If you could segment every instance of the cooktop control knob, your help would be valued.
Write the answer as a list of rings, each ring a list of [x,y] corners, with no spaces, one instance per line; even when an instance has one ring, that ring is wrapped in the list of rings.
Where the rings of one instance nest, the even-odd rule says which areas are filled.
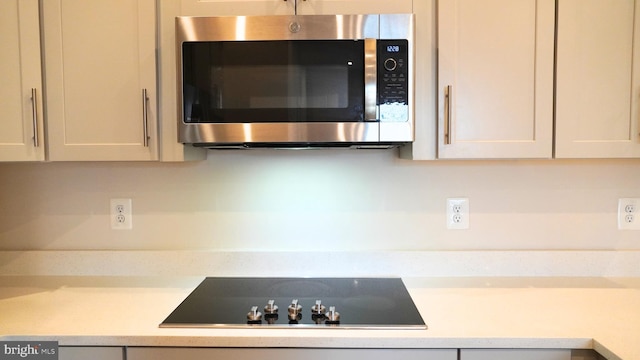
[[[252,306],[250,311],[247,315],[247,319],[252,322],[257,322],[261,321],[262,317],[262,313],[258,311],[258,307],[256,306]]]
[[[266,314],[271,314],[269,315],[276,314],[277,314],[278,310],[279,309],[277,305],[275,305],[275,301],[273,300],[269,300],[267,304],[264,308],[265,315]]]
[[[288,315],[290,320],[296,320],[300,318],[302,309],[302,306],[298,304],[298,299],[294,299],[290,305],[288,307]]]
[[[336,311],[335,310],[335,306],[331,306],[330,305],[329,310],[325,315],[326,318],[328,323],[338,323],[340,320],[340,313]]]
[[[322,315],[326,312],[326,308],[325,306],[321,304],[321,300],[316,300],[315,304],[316,305],[312,306],[312,314],[317,315]]]

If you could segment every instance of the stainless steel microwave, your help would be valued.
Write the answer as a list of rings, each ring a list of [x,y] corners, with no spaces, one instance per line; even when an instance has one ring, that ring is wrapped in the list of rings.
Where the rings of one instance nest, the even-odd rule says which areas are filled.
[[[178,79],[179,142],[207,148],[296,147],[332,147],[377,148],[393,147],[413,141],[414,137],[414,19],[412,14],[386,14],[382,15],[326,15],[207,17],[176,17]]]

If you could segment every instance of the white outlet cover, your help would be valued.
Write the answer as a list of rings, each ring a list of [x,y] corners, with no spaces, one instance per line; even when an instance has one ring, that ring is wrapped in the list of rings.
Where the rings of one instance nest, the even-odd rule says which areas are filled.
[[[447,201],[446,221],[447,225],[447,229],[460,230],[469,229],[469,198],[448,198]]]
[[[640,198],[621,198],[618,202],[618,210],[617,215],[618,225],[618,229],[623,230],[640,230]]]
[[[132,200],[125,198],[115,198],[110,200],[110,219],[111,229],[118,230],[128,230],[132,229]]]

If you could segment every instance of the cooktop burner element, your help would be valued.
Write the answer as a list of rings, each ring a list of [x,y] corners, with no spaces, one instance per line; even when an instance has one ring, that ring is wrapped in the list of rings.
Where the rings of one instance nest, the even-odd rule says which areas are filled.
[[[427,329],[401,278],[229,278],[207,277],[194,290],[159,326],[163,327],[244,328],[248,327],[267,328],[283,328],[298,327],[307,328],[416,329]]]

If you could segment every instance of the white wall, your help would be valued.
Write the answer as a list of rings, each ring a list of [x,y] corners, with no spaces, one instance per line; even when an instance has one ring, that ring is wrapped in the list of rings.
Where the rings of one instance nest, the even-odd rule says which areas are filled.
[[[421,162],[398,159],[395,151],[360,151],[338,150],[306,151],[212,151],[207,161],[189,163],[0,163],[0,250],[44,249],[174,249],[311,251],[346,250],[571,249],[640,249],[640,231],[617,231],[616,212],[618,197],[640,197],[640,160],[439,161]],[[445,198],[458,196],[470,197],[470,230],[448,231],[445,226]],[[133,199],[134,229],[129,232],[109,229],[108,206],[111,197],[129,197]]]

